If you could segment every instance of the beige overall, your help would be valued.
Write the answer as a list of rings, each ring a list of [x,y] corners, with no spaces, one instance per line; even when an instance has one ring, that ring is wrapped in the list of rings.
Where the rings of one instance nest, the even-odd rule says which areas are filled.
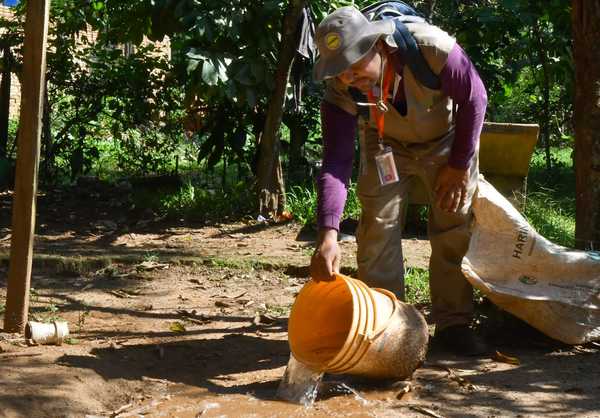
[[[404,299],[404,271],[401,239],[403,212],[411,186],[417,181],[424,183],[430,202],[435,202],[434,186],[439,171],[447,162],[454,137],[452,107],[452,101],[439,91],[430,90],[419,83],[405,65],[403,72],[405,95],[407,102],[407,116],[401,116],[392,105],[385,115],[384,143],[392,148],[400,180],[396,183],[380,186],[374,157],[379,149],[374,121],[359,118],[359,133],[361,145],[361,160],[357,192],[363,208],[357,233],[359,278],[374,287],[382,287],[394,292],[400,298]],[[469,169],[468,193],[464,206],[456,213],[448,213],[431,204],[428,229],[432,251],[430,262],[430,288],[434,321],[439,329],[452,325],[469,323],[472,315],[472,288],[462,274],[460,267],[462,259],[467,250],[470,237],[469,225],[472,217],[471,209],[472,199],[476,190],[478,173],[477,151]],[[436,27],[423,23],[407,25],[415,37],[426,59],[435,73],[439,74],[455,41],[448,35]],[[356,105],[343,86],[336,82],[331,82],[324,98],[351,113],[356,114]]]

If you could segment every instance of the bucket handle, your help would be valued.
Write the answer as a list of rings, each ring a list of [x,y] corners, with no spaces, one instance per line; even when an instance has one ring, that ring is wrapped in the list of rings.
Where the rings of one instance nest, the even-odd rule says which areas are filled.
[[[383,333],[384,333],[387,328],[391,322],[399,307],[398,301],[395,294],[390,291],[386,289],[380,288],[373,288],[371,289],[381,293],[389,297],[393,302],[393,310],[389,317],[380,328],[370,333],[366,336],[370,344],[379,337]]]

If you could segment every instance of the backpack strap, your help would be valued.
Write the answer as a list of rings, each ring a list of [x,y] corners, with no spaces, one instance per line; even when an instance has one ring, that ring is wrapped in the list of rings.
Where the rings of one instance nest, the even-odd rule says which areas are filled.
[[[416,78],[422,84],[426,87],[433,90],[439,90],[442,86],[438,75],[433,72],[421,52],[413,36],[403,22],[396,18],[393,21],[396,27],[393,37],[398,47],[402,52],[402,56]]]

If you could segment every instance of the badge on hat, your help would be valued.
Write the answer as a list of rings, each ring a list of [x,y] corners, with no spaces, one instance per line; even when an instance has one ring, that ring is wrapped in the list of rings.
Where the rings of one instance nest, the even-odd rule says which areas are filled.
[[[329,32],[325,37],[325,41],[326,47],[330,50],[334,50],[338,49],[341,45],[341,38],[339,34],[335,32]]]

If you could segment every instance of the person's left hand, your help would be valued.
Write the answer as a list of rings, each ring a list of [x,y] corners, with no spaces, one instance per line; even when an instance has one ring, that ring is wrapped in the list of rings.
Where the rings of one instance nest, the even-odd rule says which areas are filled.
[[[437,177],[434,189],[436,196],[436,205],[443,210],[449,212],[455,212],[464,205],[467,196],[468,174],[468,169],[457,169],[445,164],[440,170]]]

